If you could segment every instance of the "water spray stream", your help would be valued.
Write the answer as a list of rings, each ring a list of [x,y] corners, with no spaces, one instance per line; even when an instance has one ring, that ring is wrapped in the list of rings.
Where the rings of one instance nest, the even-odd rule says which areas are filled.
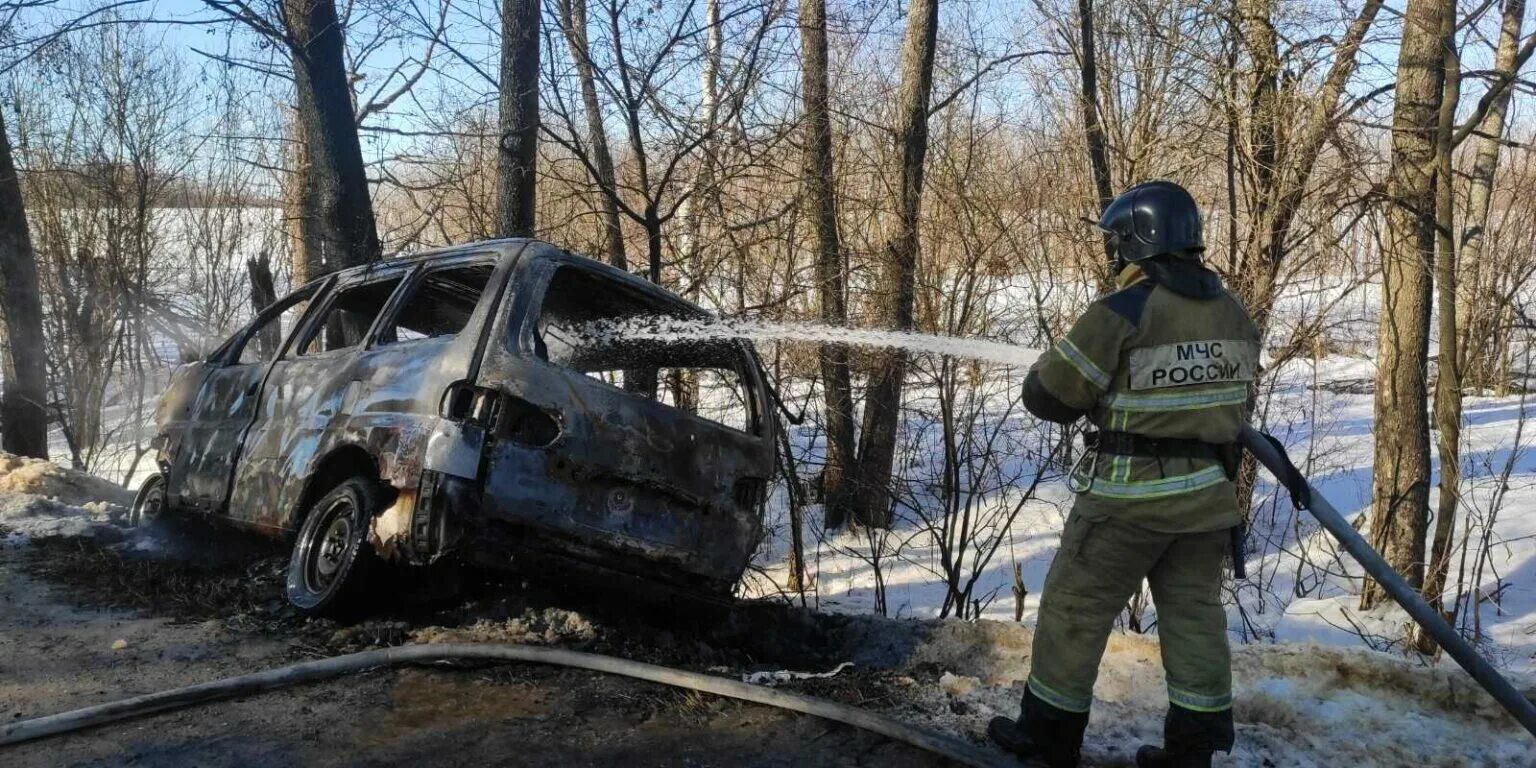
[[[597,345],[627,341],[681,342],[744,339],[756,342],[797,342],[819,344],[840,344],[855,347],[900,349],[913,353],[976,359],[1010,366],[1029,367],[1041,354],[1039,350],[994,341],[896,331],[854,329],[810,323],[783,323],[736,319],[685,319],[661,316],[638,316],[616,321],[602,321],[582,327],[579,332],[584,341]]]

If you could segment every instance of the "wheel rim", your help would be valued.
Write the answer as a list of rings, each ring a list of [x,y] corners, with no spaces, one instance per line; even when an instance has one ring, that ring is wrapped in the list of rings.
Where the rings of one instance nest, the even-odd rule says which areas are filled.
[[[152,481],[143,491],[137,502],[133,523],[137,525],[152,523],[160,516],[165,504],[165,494],[163,481]]]
[[[313,593],[325,593],[335,585],[339,574],[344,568],[353,536],[352,505],[347,499],[337,499],[322,511],[306,550],[303,571],[307,588]]]

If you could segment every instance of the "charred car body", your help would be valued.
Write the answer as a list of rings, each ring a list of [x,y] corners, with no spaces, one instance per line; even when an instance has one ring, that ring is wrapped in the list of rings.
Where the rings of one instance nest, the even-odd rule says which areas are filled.
[[[724,593],[739,579],[761,537],[760,507],[775,459],[775,425],[760,365],[746,341],[728,340],[683,344],[588,343],[581,329],[636,317],[705,317],[705,311],[637,277],[538,241],[510,240],[468,245],[341,271],[312,282],[269,307],[211,354],[177,370],[156,412],[158,474],[140,490],[139,513],[197,513],[295,540],[286,589],[292,604],[318,614],[347,606],[377,561],[424,566],[447,556],[493,568],[545,557],[705,593]]]

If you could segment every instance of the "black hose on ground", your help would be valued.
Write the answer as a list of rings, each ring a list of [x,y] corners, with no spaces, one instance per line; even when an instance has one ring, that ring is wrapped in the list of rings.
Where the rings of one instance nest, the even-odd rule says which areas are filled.
[[[1536,706],[1522,694],[1445,621],[1365,540],[1305,478],[1293,465],[1278,441],[1266,434],[1245,425],[1239,438],[1245,447],[1287,487],[1298,507],[1305,509],[1349,552],[1392,599],[1405,609],[1465,671],[1532,735],[1536,737]]]
[[[527,662],[576,668],[623,676],[738,699],[815,716],[863,729],[975,768],[991,768],[1016,764],[1013,760],[951,736],[935,733],[848,705],[724,678],[601,655],[554,648],[508,644],[416,644],[373,650],[286,666],[136,697],[0,726],[0,745],[10,745],[151,714],[394,665],[466,661]]]

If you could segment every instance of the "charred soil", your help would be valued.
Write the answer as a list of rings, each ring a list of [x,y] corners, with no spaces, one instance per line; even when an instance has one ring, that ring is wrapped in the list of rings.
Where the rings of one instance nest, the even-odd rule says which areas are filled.
[[[858,633],[855,623],[771,604],[704,608],[631,600],[589,585],[566,591],[558,584],[485,579],[470,573],[458,598],[435,596],[431,584],[401,576],[380,585],[389,595],[372,618],[351,624],[302,617],[281,600],[285,552],[222,529],[134,532],[110,544],[95,538],[34,538],[29,545],[0,548],[0,588],[10,609],[0,621],[0,704],[7,719],[20,719],[296,661],[409,642],[509,642],[552,645],[727,675],[766,669],[829,670]],[[846,727],[780,711],[588,672],[520,665],[481,665],[455,670],[416,668],[377,672],[99,728],[6,750],[8,765],[315,765],[463,764],[635,766],[932,765],[934,757]],[[797,690],[873,709],[896,700],[904,679],[892,671],[857,666],[831,678],[790,682]]]

